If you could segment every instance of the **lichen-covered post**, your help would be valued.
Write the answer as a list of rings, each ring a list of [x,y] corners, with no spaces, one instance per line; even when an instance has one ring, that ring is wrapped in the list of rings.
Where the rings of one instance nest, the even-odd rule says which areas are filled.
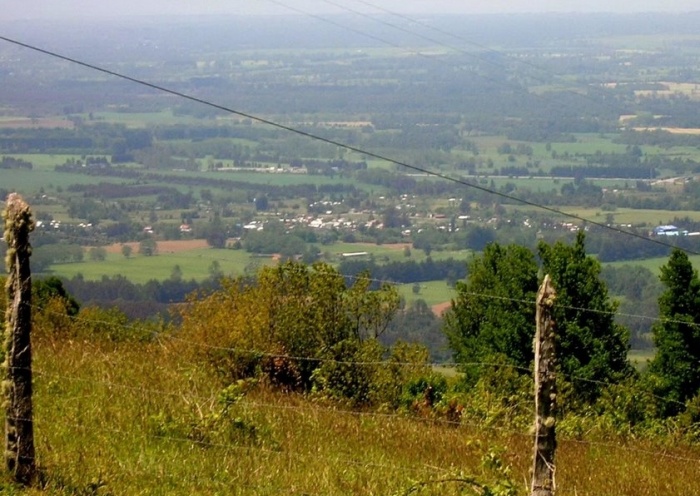
[[[6,467],[17,482],[28,485],[32,483],[36,472],[32,414],[31,327],[31,274],[29,260],[31,249],[28,237],[34,226],[31,211],[27,203],[16,193],[8,196],[3,214],[5,222],[4,238],[7,244],[7,256],[5,261],[8,274],[6,290],[7,300],[5,339],[5,352],[3,388],[6,414],[5,431],[5,459]]]
[[[544,280],[539,290],[536,305],[536,334],[534,342],[535,352],[535,408],[536,412],[535,425],[535,442],[531,496],[553,496],[556,488],[554,459],[556,447],[555,423],[557,391],[556,386],[556,355],[554,323],[552,311],[556,295],[549,274]]]

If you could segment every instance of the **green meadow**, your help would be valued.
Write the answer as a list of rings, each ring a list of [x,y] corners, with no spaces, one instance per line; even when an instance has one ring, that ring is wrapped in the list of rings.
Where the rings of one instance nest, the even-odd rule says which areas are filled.
[[[127,259],[121,254],[108,254],[105,261],[90,261],[86,260],[82,262],[55,264],[51,266],[51,274],[63,277],[70,278],[80,274],[87,280],[97,280],[105,275],[111,277],[119,275],[125,277],[135,283],[144,283],[152,279],[163,280],[170,278],[176,266],[180,268],[184,280],[194,279],[200,281],[209,277],[212,264],[217,261],[221,272],[225,275],[236,276],[244,274],[247,267],[252,269],[261,265],[274,263],[271,257],[257,257],[241,250],[203,248],[171,253],[161,253],[151,256],[138,255],[135,249],[133,255]]]
[[[424,282],[416,283],[419,290],[416,294],[414,290],[414,284],[405,284],[398,286],[399,292],[406,302],[412,302],[419,299],[423,300],[430,306],[448,302],[457,295],[454,288],[450,286],[444,281],[428,281]]]
[[[27,196],[39,193],[43,189],[48,194],[60,191],[65,191],[70,185],[78,185],[93,184],[100,182],[122,183],[124,179],[116,178],[87,176],[79,174],[58,172],[46,168],[42,169],[34,170],[19,169],[5,170],[0,172],[0,181],[1,187],[10,190],[21,191],[23,195]]]

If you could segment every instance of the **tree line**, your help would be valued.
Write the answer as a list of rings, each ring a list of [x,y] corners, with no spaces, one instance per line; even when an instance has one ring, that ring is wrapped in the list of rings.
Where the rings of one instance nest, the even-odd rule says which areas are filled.
[[[395,287],[387,284],[377,286],[374,275],[365,271],[348,280],[341,271],[321,262],[310,266],[296,261],[260,269],[257,274],[238,278],[216,278],[219,283],[189,294],[186,305],[177,305],[174,325],[181,339],[206,342],[208,346],[183,349],[182,354],[193,354],[225,383],[244,378],[263,378],[274,386],[366,406],[414,404],[429,385],[436,391],[435,405],[444,396],[466,401],[460,392],[489,389],[503,397],[504,407],[527,396],[527,379],[532,371],[535,297],[542,276],[549,273],[558,295],[553,308],[557,339],[559,377],[564,415],[585,415],[593,409],[597,415],[613,415],[635,429],[655,429],[668,419],[692,423],[700,396],[700,279],[684,251],[675,248],[661,271],[662,294],[657,298],[659,315],[650,332],[657,351],[645,372],[638,372],[628,360],[629,330],[615,320],[618,304],[610,295],[599,261],[586,253],[585,235],[580,231],[573,242],[539,243],[536,252],[522,246],[492,243],[469,263],[468,275],[456,283],[456,294],[441,326],[450,351],[462,374],[454,390],[427,369],[428,351],[416,343],[405,345],[400,340],[420,338],[401,327],[413,318],[429,329],[434,344],[443,343],[434,332],[438,323],[424,303],[403,307]],[[88,309],[77,303],[81,296],[110,288],[112,300],[136,302],[145,298],[146,286],[162,300],[170,289],[185,287],[174,272],[170,282],[157,287],[151,283],[139,289],[120,277],[90,283],[79,278],[64,283],[54,278],[36,282],[35,297],[39,317],[43,308],[62,309],[68,319]],[[116,326],[109,328],[109,339],[119,339],[121,317],[116,313],[99,315]],[[634,293],[634,282],[617,279],[615,292]],[[44,315],[43,326],[63,326],[70,322]],[[137,333],[139,339],[149,339],[147,334]]]
[[[690,409],[695,413],[700,396],[700,280],[685,251],[675,248],[661,271],[660,282],[664,289],[658,298],[658,318],[652,326],[651,337],[657,351],[644,374],[637,372],[628,361],[629,331],[615,320],[619,304],[611,298],[598,261],[585,253],[585,235],[580,231],[573,244],[558,242],[552,245],[543,242],[537,247],[538,264],[532,251],[517,245],[502,246],[494,243],[470,264],[468,279],[457,283],[457,296],[445,318],[445,333],[468,382],[476,383],[484,372],[482,362],[504,363],[526,373],[531,370],[533,358],[532,341],[536,294],[541,274],[549,274],[556,290],[554,313],[557,341],[558,366],[566,400],[572,405],[597,404],[609,387],[624,387],[624,395],[642,395],[650,402],[639,409],[617,412],[633,423],[646,423],[680,414]]]

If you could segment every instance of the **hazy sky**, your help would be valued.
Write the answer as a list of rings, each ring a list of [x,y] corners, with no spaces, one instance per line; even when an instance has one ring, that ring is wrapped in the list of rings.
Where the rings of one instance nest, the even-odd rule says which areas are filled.
[[[127,15],[149,15],[168,14],[172,15],[223,14],[287,14],[294,13],[287,6],[317,14],[348,13],[334,4],[342,5],[353,10],[361,10],[368,13],[379,13],[370,6],[377,5],[392,11],[408,13],[498,13],[533,12],[631,12],[664,11],[676,12],[700,10],[700,2],[696,0],[119,0],[115,2],[100,0],[0,0],[0,20],[31,19],[113,17]]]

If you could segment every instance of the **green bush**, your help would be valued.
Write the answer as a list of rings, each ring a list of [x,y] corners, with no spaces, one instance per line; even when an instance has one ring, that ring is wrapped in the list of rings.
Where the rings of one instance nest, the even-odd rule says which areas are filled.
[[[384,349],[376,340],[363,341],[348,339],[340,342],[332,347],[325,361],[312,374],[313,391],[320,396],[348,402],[351,406],[368,406],[376,403],[378,395],[378,387],[377,378],[383,357]]]
[[[347,402],[353,406],[380,406],[393,410],[400,406],[406,385],[429,373],[427,350],[424,346],[399,343],[387,351],[376,339],[361,341],[351,339],[339,343],[330,350],[329,358],[313,373],[313,390],[317,395]]]

